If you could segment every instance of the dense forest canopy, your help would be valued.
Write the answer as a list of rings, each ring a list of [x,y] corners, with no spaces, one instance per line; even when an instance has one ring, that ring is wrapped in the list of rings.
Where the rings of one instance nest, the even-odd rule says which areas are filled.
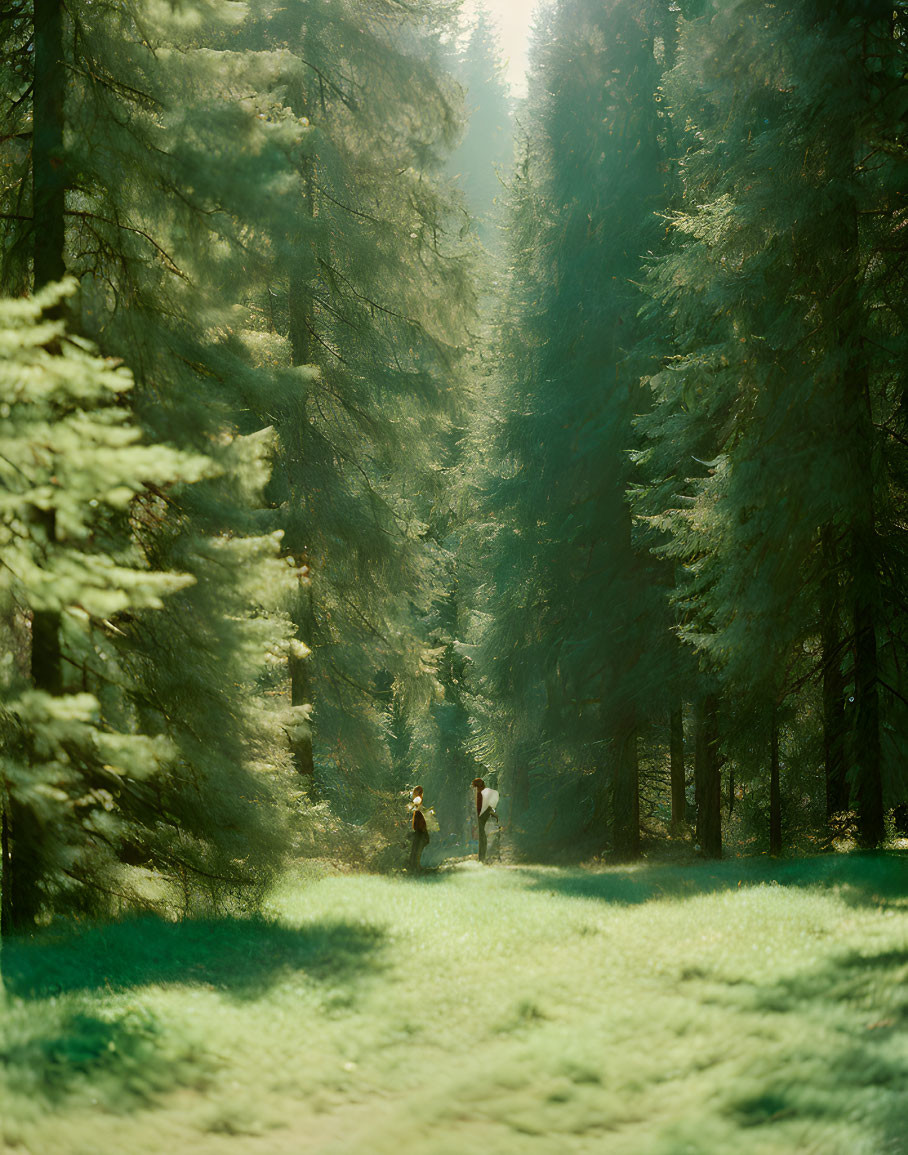
[[[908,8],[899,0],[551,0],[536,11],[527,97],[509,94],[493,20],[452,0],[9,0],[0,18],[0,540],[2,923],[5,934],[66,911],[249,908],[290,856],[328,855],[378,869],[402,865],[407,792],[421,783],[450,854],[465,853],[477,776],[501,793],[501,817],[514,854],[635,857],[648,847],[685,844],[704,854],[882,844],[908,822],[908,393]]]

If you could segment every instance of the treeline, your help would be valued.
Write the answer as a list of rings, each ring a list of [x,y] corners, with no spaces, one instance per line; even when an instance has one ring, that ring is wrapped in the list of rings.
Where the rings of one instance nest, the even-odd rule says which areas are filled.
[[[480,521],[473,533],[474,551],[491,559],[478,590],[472,634],[477,751],[500,775],[529,846],[545,841],[636,855],[643,833],[694,828],[694,841],[709,856],[722,852],[723,825],[734,810],[740,841],[775,853],[806,838],[853,834],[866,847],[883,842],[888,812],[904,818],[908,699],[906,318],[908,129],[908,13],[903,3],[734,0],[557,0],[540,17],[528,100],[522,109],[509,212],[510,291],[502,309],[493,419],[484,424],[476,453]]]
[[[516,844],[633,857],[644,839],[675,834],[718,856],[724,839],[770,851],[847,836],[878,846],[906,804],[906,479],[906,7],[902,4],[670,0],[560,0],[540,10],[529,94],[517,110],[514,168],[503,173],[511,110],[490,23],[481,15],[465,37],[454,0],[256,0],[243,4],[12,0],[0,17],[0,291],[0,783],[3,932],[66,912],[252,906],[292,853],[330,852],[376,866],[404,861],[401,792],[420,781],[453,847],[466,834],[474,776],[500,787]]]
[[[3,635],[0,777],[3,931],[12,931],[59,911],[251,903],[316,821],[354,824],[395,806],[392,717],[418,718],[438,696],[438,597],[448,558],[436,528],[445,519],[445,464],[466,405],[458,367],[473,306],[469,219],[442,166],[463,131],[463,93],[449,69],[456,6],[444,1],[302,0],[232,4],[143,0],[11,0],[0,19],[3,103],[0,166],[2,402],[0,409],[0,625]]]

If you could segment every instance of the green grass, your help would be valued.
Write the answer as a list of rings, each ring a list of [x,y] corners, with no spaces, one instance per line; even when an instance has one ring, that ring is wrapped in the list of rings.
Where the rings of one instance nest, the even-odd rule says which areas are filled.
[[[35,1155],[111,1155],[153,1153],[444,1155],[604,1152],[614,1155],[908,1155],[908,860],[903,854],[828,857],[772,864],[765,860],[598,870],[463,865],[422,878],[302,875],[286,884],[262,918],[174,924],[145,919],[74,931],[53,930],[3,948],[2,963],[7,996],[0,1038],[0,1135],[7,1149]]]

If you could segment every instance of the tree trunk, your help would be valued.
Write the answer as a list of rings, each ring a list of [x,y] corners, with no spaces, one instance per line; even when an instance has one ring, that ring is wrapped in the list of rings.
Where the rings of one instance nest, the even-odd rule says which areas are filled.
[[[308,254],[300,251],[291,273],[289,303],[291,359],[293,366],[310,365],[313,321],[313,300],[309,277]],[[305,419],[304,401],[284,425],[282,436],[286,453],[288,480],[293,508],[291,515],[293,522],[302,503],[304,456],[302,432]],[[310,573],[309,580],[300,584],[291,614],[296,630],[296,636],[311,652],[314,634],[314,606]],[[302,658],[291,655],[289,662],[292,705],[313,705],[311,656]],[[293,741],[292,754],[296,771],[310,782],[314,783],[314,759],[311,733],[304,733]],[[314,189],[311,172],[307,171],[304,177],[304,196],[309,217],[315,215]],[[299,555],[308,550],[310,542],[290,541],[288,547]]]
[[[622,860],[634,859],[639,855],[640,847],[639,824],[639,773],[637,743],[637,730],[633,729],[626,733],[623,739],[619,739],[612,791],[613,815],[613,848],[617,857]]]
[[[33,926],[41,905],[41,894],[36,884],[40,866],[38,850],[42,836],[42,831],[32,811],[12,799],[8,799],[2,815],[2,899],[0,913],[0,933],[7,935]]]
[[[769,832],[769,851],[772,856],[780,856],[782,849],[782,835],[779,748],[779,734],[775,711],[774,709],[771,725],[770,756],[770,809]]]
[[[518,756],[512,766],[510,780],[511,803],[510,814],[511,818],[515,819],[526,813],[529,808],[529,776],[527,762],[524,757]]]
[[[35,291],[64,277],[64,219],[66,176],[64,149],[64,109],[65,77],[63,43],[63,6],[60,0],[34,0],[33,17],[34,26],[32,136],[32,235],[33,287]],[[0,902],[0,931],[4,934],[33,925],[41,900],[35,884],[36,866],[34,858],[41,832],[30,811],[8,796],[3,807],[0,843],[2,898]],[[30,677],[34,688],[56,696],[63,692],[59,612],[39,609],[32,614]],[[40,550],[49,550],[56,539],[55,511],[32,509],[29,514],[33,535]]]
[[[872,417],[867,367],[858,347],[849,359],[846,381],[856,389],[854,431],[853,467],[857,492],[851,540],[852,603],[855,652],[854,666],[855,712],[853,788],[856,804],[859,842],[866,847],[878,846],[884,836],[881,743],[878,690],[878,664],[876,626],[879,598],[873,458],[875,438]]]
[[[836,548],[832,529],[826,526],[821,532],[821,544],[823,573],[821,585],[821,635],[823,674],[823,730],[827,820],[849,808],[849,792],[846,778],[845,741],[844,681],[841,670],[841,654],[840,603],[838,587]]]
[[[0,937],[5,937],[13,931],[12,880],[12,861],[10,855],[10,845],[8,803],[4,798],[0,812]]]
[[[64,199],[66,180],[63,145],[65,77],[63,43],[63,6],[60,0],[34,0],[34,66],[32,175],[33,185],[33,240],[34,286],[36,290],[48,283],[60,280],[65,273],[64,252]]]
[[[63,146],[65,71],[63,64],[63,8],[61,0],[34,0],[34,66],[32,176],[33,190],[33,286],[35,291],[64,277],[64,199],[66,179]],[[36,688],[58,695],[62,688],[61,660],[59,636],[59,614],[52,611],[36,611],[32,626],[32,678]],[[55,541],[55,516],[53,511],[32,510],[32,521],[48,545]]]
[[[855,606],[855,693],[856,703],[855,744],[855,790],[859,841],[863,847],[878,846],[884,835],[884,822],[877,671],[877,646],[872,607],[859,594]]]
[[[678,834],[685,828],[686,822],[685,816],[686,808],[683,718],[681,706],[670,713],[670,771],[671,793],[671,828],[673,834]]]
[[[851,538],[852,549],[855,707],[854,758],[854,785],[859,843],[865,847],[874,847],[882,841],[884,833],[876,623],[879,603],[879,584],[873,463],[875,437],[871,410],[870,387],[866,363],[859,347],[849,359],[847,383],[861,388],[855,403],[858,408],[855,424],[853,464],[858,494]],[[855,225],[855,246],[857,242],[857,229]]]
[[[292,616],[297,632],[297,638],[311,649],[312,637],[313,609],[311,587],[311,579],[305,581],[301,579],[293,607]],[[289,668],[291,688],[291,705],[296,706],[312,705],[312,691],[310,665],[311,657],[301,657],[291,654],[289,661]],[[314,774],[314,760],[311,733],[307,731],[294,738],[290,749],[296,771],[312,783]]]
[[[696,829],[698,842],[705,857],[719,859],[722,855],[721,818],[721,775],[718,751],[717,703],[715,695],[709,694],[699,703],[695,742],[695,784],[697,815]]]
[[[845,497],[851,501],[847,564],[852,578],[850,599],[853,621],[855,656],[855,718],[852,793],[856,803],[859,842],[866,848],[880,844],[884,834],[880,723],[878,694],[877,617],[879,610],[879,549],[876,533],[876,443],[868,364],[863,341],[867,320],[861,295],[862,281],[859,214],[856,196],[849,190],[843,203],[837,237],[843,273],[839,288],[831,295],[837,347],[848,353],[838,386],[852,491]],[[850,178],[854,172],[855,157],[863,142],[846,139],[843,172]]]

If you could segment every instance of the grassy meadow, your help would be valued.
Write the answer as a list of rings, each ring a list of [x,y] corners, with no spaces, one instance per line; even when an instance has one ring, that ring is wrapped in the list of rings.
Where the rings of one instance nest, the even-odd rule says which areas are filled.
[[[4,1001],[0,1039],[0,1138],[4,1149],[30,1155],[280,1155],[286,1153],[392,1155],[555,1155],[585,1151],[617,1155],[906,1155],[908,1144],[908,859],[895,852],[772,863],[766,859],[592,870],[460,863],[419,878],[330,874],[310,867],[288,880],[263,917],[183,923],[136,919],[112,925],[50,930],[3,948]]]

